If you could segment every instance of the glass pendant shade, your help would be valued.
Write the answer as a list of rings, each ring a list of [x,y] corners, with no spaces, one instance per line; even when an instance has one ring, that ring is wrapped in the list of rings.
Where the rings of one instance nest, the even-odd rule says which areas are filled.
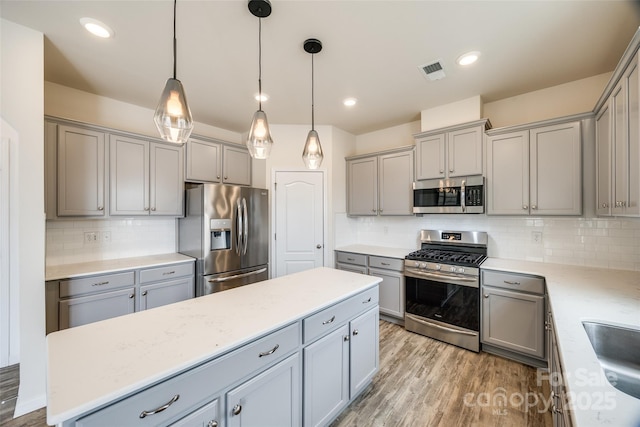
[[[318,169],[323,161],[323,154],[318,134],[313,128],[308,134],[302,155],[303,161],[307,169]]]
[[[268,159],[273,144],[266,115],[263,110],[258,110],[254,114],[249,133],[246,145],[247,145],[250,155],[256,159]]]
[[[174,78],[169,78],[167,81],[154,115],[154,121],[163,140],[174,143],[182,144],[186,142],[192,132],[193,126],[192,116],[188,106],[184,90],[180,81]]]

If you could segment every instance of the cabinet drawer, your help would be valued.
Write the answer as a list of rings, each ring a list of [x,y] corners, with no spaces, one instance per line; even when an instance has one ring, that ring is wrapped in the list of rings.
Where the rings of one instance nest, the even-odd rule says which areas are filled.
[[[368,265],[367,264],[367,255],[351,253],[349,252],[343,252],[337,251],[337,262],[353,264],[364,266]]]
[[[66,297],[75,296],[98,292],[106,291],[126,286],[130,286],[134,285],[134,271],[129,272],[113,274],[74,279],[60,280],[60,297]]]
[[[228,354],[149,388],[141,392],[80,419],[76,424],[80,427],[145,426],[165,425],[169,422],[176,421],[211,400],[225,388],[256,371],[274,363],[298,348],[299,342],[299,322],[284,328]],[[140,418],[143,411],[151,412],[172,402],[165,410]]]
[[[404,265],[404,260],[400,259],[383,257],[375,256],[369,256],[369,267],[392,270],[397,271],[403,271]]]
[[[303,336],[304,344],[308,344],[323,335],[337,328],[360,313],[366,310],[378,305],[379,297],[378,286],[351,297],[351,298],[327,308],[315,314],[308,317],[303,320]]]
[[[482,270],[482,283],[483,285],[527,292],[544,295],[545,291],[545,283],[543,278],[533,276],[511,273],[507,273],[488,270]]]
[[[154,282],[180,277],[192,275],[194,271],[194,262],[189,262],[187,263],[177,264],[154,268],[146,269],[140,271],[140,283],[144,284],[145,283]]]

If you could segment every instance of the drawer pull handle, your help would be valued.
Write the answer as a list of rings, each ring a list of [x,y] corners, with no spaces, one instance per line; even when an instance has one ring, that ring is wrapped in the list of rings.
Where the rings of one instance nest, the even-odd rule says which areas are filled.
[[[515,281],[509,281],[505,280],[503,281],[505,284],[514,285],[519,285],[522,283]]]
[[[348,261],[355,261],[355,259],[353,258],[347,258]]]
[[[175,274],[175,271],[171,271],[167,272],[164,272],[163,275],[170,275]]]
[[[261,357],[268,356],[274,353],[279,347],[278,343],[277,345],[276,343],[275,347],[268,351],[259,353],[259,355],[260,359]]]
[[[162,412],[168,408],[179,399],[180,395],[176,394],[170,401],[156,409],[149,411],[143,410],[139,416],[141,419],[146,417],[147,416],[156,414]]]
[[[236,404],[233,408],[232,411],[233,415],[239,415],[241,413],[242,407],[240,404]]]
[[[367,304],[367,303],[371,302],[371,297],[368,298],[368,299],[362,302],[363,304]]]
[[[389,263],[381,262],[381,265],[386,266],[390,266],[390,264]]]
[[[101,286],[109,284],[109,281],[105,281],[103,282],[98,282],[93,284],[92,286]]]
[[[335,315],[330,319],[322,322],[322,325],[324,325],[332,323],[335,319]]]

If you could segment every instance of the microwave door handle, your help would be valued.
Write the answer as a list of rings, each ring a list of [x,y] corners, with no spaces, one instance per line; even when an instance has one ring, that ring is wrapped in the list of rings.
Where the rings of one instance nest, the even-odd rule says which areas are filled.
[[[466,181],[464,180],[462,180],[461,187],[461,207],[463,214],[466,210],[465,199],[466,195],[466,191],[465,185]]]
[[[245,255],[247,251],[248,241],[248,220],[247,205],[246,200],[244,197],[242,200],[243,222],[243,250],[242,254]]]

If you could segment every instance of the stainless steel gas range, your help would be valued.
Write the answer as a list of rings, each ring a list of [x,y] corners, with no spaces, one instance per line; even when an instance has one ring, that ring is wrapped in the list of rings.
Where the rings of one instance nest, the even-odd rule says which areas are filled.
[[[422,230],[420,234],[421,249],[406,255],[404,269],[406,293],[405,329],[477,352],[480,348],[479,328],[480,318],[480,265],[486,259],[488,237],[486,232]]]

